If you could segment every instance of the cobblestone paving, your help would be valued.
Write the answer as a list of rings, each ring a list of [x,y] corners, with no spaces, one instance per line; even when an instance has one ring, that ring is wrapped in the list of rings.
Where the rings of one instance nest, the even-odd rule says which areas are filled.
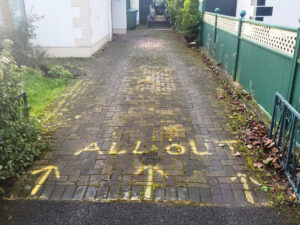
[[[135,30],[124,36],[117,37],[103,53],[95,58],[90,69],[90,74],[83,83],[82,88],[63,111],[66,117],[66,125],[58,130],[53,136],[50,150],[17,183],[11,196],[13,198],[45,199],[56,200],[91,200],[108,201],[113,200],[136,201],[144,200],[155,201],[193,202],[220,205],[233,205],[268,204],[267,198],[261,191],[245,166],[245,160],[233,156],[234,142],[223,118],[223,108],[216,98],[215,91],[217,85],[200,59],[192,55],[190,50],[170,31]]]

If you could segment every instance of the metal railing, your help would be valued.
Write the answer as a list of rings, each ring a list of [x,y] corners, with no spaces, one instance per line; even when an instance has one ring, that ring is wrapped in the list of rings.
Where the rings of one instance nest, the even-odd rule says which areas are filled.
[[[300,201],[300,114],[289,104],[287,100],[278,93],[276,93],[275,102],[269,135],[269,138],[275,142],[275,146],[279,149],[280,156],[279,160],[283,170],[298,198]]]
[[[26,92],[24,91],[16,97],[17,102],[19,106],[23,106],[24,110],[24,112],[28,117],[29,113],[30,107],[28,103],[27,96]]]

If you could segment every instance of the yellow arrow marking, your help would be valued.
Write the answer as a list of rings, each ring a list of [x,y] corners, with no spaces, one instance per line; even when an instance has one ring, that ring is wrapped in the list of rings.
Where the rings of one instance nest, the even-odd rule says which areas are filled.
[[[154,171],[155,171],[163,175],[163,176],[167,176],[166,175],[163,171],[163,170],[160,169],[156,166],[151,166],[153,165],[147,166],[145,166],[145,165],[138,169],[138,171],[134,174],[136,175],[141,173],[146,170],[148,170],[148,177],[147,181],[149,181],[151,185],[151,186],[147,186],[146,190],[145,191],[145,198],[150,199],[151,197],[151,187],[153,185]]]
[[[250,191],[249,190],[248,191],[249,187],[247,183],[246,176],[245,174],[238,173],[237,175],[240,179],[242,183],[245,190],[244,193],[245,191],[245,195],[247,200],[250,204],[254,204],[254,200],[252,195]]]
[[[90,151],[98,151],[99,155],[102,154],[103,154],[98,146],[97,142],[95,142],[86,147],[80,150],[73,155],[79,155],[83,153],[83,152]]]
[[[37,192],[47,179],[53,169],[55,172],[56,178],[59,179],[60,179],[60,175],[58,170],[56,166],[48,166],[38,170],[36,170],[31,173],[34,175],[46,171],[44,175],[38,179],[35,186],[31,192],[31,195],[35,195]]]

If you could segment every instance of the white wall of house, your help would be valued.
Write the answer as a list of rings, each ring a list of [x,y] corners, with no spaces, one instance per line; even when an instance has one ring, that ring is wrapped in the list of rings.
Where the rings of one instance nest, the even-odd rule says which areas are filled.
[[[80,12],[78,8],[72,8],[71,1],[51,0],[52,1],[44,0],[25,0],[25,7],[27,15],[36,15],[42,18],[35,23],[36,27],[36,31],[37,37],[33,42],[43,47],[70,47],[74,46],[74,38],[80,37],[81,31],[79,28],[73,27],[73,17],[79,17]]]
[[[247,15],[246,13],[245,19],[249,19],[251,15],[252,17],[253,15],[253,7],[251,5],[251,0],[237,0],[237,6],[236,13],[236,17],[240,17],[240,14],[242,10],[246,10]]]
[[[300,27],[299,21],[300,15],[300,0],[271,0],[266,0],[266,6],[273,6],[273,15],[270,17],[266,17],[264,18],[264,22],[284,26],[296,27]]]
[[[134,9],[139,10],[139,0],[131,0],[131,8]],[[137,24],[139,24],[139,11],[137,14]]]
[[[127,22],[126,5],[126,1],[122,0],[112,0],[112,19],[113,33],[118,34],[125,34],[127,31]]]
[[[111,40],[113,30],[113,26],[123,33],[126,33],[127,26],[126,17],[126,0],[41,0],[24,0],[27,14],[35,14],[44,17],[36,22],[36,39],[32,41],[44,48],[50,56],[61,57],[89,57],[106,43],[106,42]],[[112,16],[114,19],[114,26],[113,23]]]
[[[267,6],[273,7],[273,12],[272,16],[264,16],[264,23],[277,25],[291,27],[298,27],[300,26],[299,21],[300,13],[299,15],[300,4],[300,0],[290,0],[286,1],[280,0],[266,0],[266,2],[265,6],[269,7]],[[252,16],[253,16],[254,8],[251,4],[251,0],[238,0],[237,3],[237,10],[236,15],[238,18],[240,13],[243,9],[247,11],[247,14],[245,18],[248,19]]]

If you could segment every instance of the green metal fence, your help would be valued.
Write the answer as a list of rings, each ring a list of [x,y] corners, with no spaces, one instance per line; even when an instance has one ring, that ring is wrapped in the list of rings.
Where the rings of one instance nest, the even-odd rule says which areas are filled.
[[[243,19],[246,13],[245,11],[241,11],[241,18],[230,17],[218,14],[218,10],[216,13],[211,13],[205,12],[203,16],[200,41],[201,45],[218,61],[219,61],[229,74],[231,74],[233,79],[239,81],[245,90],[253,94],[256,100],[267,112],[271,114],[273,107],[273,100],[276,92],[281,93],[300,112],[300,60],[299,55],[300,29],[296,29],[281,27]]]

